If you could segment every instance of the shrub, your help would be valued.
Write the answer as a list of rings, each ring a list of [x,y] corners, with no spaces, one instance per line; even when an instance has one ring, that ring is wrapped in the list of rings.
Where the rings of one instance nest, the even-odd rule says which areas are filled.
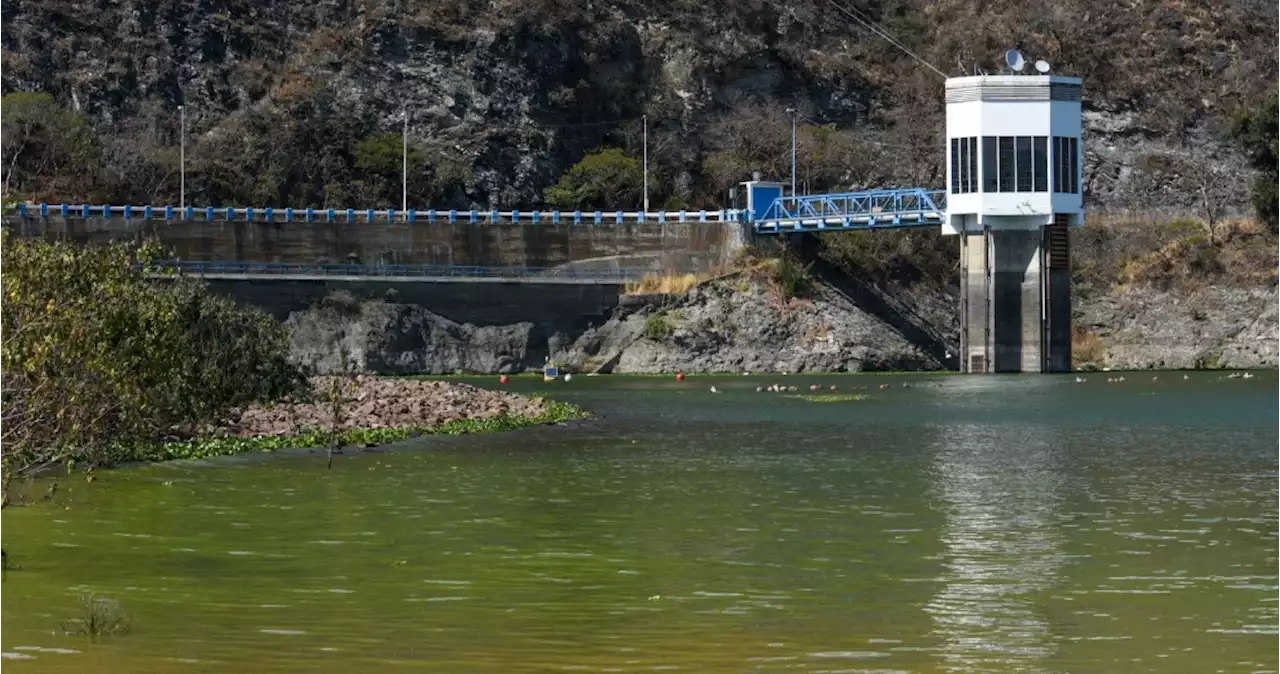
[[[646,318],[642,333],[643,338],[653,341],[660,341],[664,339],[674,331],[674,327],[664,312],[660,312],[651,314]]]
[[[61,629],[64,634],[88,637],[95,640],[99,637],[128,634],[132,627],[131,615],[121,609],[117,601],[92,594],[81,595],[77,614],[62,621]]]
[[[301,374],[289,361],[285,329],[260,310],[242,307],[229,298],[211,294],[203,282],[176,276],[166,279],[147,278],[159,250],[152,245],[87,247],[14,238],[3,236],[3,383],[2,454],[6,480],[71,460],[99,465],[111,462],[110,445],[195,433],[201,426],[218,421],[235,408],[296,393],[303,385]]]
[[[812,263],[802,264],[793,254],[787,253],[777,258],[768,268],[770,281],[781,298],[787,300],[802,296],[811,289],[812,281],[810,270]]]

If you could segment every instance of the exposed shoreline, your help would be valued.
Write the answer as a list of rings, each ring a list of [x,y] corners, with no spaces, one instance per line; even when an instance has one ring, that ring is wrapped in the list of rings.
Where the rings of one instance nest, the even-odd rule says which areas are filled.
[[[591,416],[584,410],[571,404],[544,398],[482,388],[464,382],[361,376],[346,378],[323,377],[312,380],[314,399],[252,406],[238,412],[226,423],[212,427],[192,438],[123,448],[116,464],[206,458],[254,452],[358,447],[365,449],[422,435],[455,435],[504,431],[531,426],[556,424]],[[330,395],[336,387],[342,387],[336,424]]]

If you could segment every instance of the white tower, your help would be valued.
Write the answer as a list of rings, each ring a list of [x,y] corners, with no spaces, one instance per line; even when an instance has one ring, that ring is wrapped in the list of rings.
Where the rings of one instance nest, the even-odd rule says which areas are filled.
[[[948,184],[947,211],[942,233],[961,236],[962,292],[961,370],[969,372],[1064,372],[1071,368],[1070,279],[1067,227],[1083,225],[1081,81],[1077,78],[1044,75],[1050,66],[1041,60],[1035,65],[1040,75],[1008,75],[949,78],[946,83]],[[1013,50],[1007,57],[1011,69],[1022,70],[1022,56]]]

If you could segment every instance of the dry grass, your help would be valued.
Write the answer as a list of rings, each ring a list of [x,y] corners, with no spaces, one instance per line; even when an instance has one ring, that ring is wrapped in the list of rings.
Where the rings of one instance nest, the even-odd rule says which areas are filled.
[[[1078,327],[1073,331],[1072,348],[1073,369],[1095,369],[1100,367],[1105,355],[1105,347],[1100,338],[1096,335],[1082,328]]]
[[[1072,233],[1072,262],[1075,280],[1082,285],[1082,295],[1126,285],[1143,285],[1190,291],[1207,284],[1249,287],[1275,282],[1277,266],[1276,237],[1263,226],[1248,220],[1225,220],[1216,224],[1212,244],[1205,224],[1197,218],[1164,216],[1145,219],[1110,214],[1090,219],[1085,227]]]
[[[626,284],[625,293],[630,294],[653,294],[657,293],[672,294],[684,293],[711,276],[692,274],[647,274],[639,281]]]

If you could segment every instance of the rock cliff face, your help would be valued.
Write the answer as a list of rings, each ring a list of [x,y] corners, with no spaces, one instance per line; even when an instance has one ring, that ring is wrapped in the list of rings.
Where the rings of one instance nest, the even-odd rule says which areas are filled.
[[[291,349],[294,359],[323,373],[336,373],[348,369],[358,372],[386,374],[440,374],[461,372],[512,373],[525,369],[528,351],[534,331],[533,323],[523,322],[510,325],[481,327],[455,323],[417,306],[376,301],[357,303],[347,298],[330,299],[314,309],[294,313],[285,321],[291,337]]]

